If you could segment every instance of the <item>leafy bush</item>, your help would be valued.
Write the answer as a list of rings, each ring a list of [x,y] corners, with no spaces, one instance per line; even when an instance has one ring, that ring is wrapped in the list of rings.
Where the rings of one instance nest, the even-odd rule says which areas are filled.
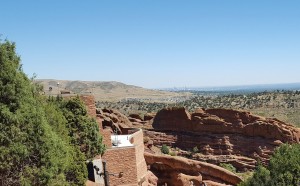
[[[270,162],[268,169],[263,167],[259,165],[252,178],[249,179],[239,185],[245,186],[249,186],[260,185],[264,186],[281,185],[300,185],[300,144],[284,144],[275,150],[274,155],[271,157]]]
[[[198,147],[196,145],[192,150],[193,153],[198,153],[199,151]]]
[[[299,185],[300,183],[300,144],[284,144],[280,146],[280,147],[276,149],[274,155],[271,157],[270,162],[269,168],[271,175],[272,181],[274,184],[277,183],[288,185]]]
[[[161,148],[161,152],[164,154],[169,154],[169,147],[167,145],[163,144]]]
[[[234,173],[236,173],[236,169],[232,164],[228,163],[220,163],[220,166]]]
[[[176,152],[175,151],[171,151],[170,150],[169,155],[174,156],[176,156]]]
[[[252,177],[244,182],[240,183],[239,186],[266,186],[271,185],[270,180],[270,171],[261,165],[259,165],[255,171]]]

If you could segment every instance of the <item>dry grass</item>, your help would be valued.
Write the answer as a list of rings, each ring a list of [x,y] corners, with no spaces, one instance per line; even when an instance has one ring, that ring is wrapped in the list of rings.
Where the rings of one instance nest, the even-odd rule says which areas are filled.
[[[130,100],[134,99],[141,100],[146,102],[161,101],[166,102],[175,98],[185,96],[191,95],[191,93],[187,94],[163,91],[147,89],[131,85],[127,85],[119,82],[109,81],[111,82],[101,81],[78,81],[58,80],[46,79],[44,80],[38,80],[36,81],[43,85],[45,94],[48,95],[57,95],[60,91],[64,90],[68,90],[76,94],[93,94],[96,101],[105,101],[116,102],[122,100]],[[50,92],[50,86],[52,90]],[[57,84],[59,81],[59,85]]]
[[[298,108],[254,108],[256,109],[251,109],[250,111],[255,114],[266,117],[276,118],[287,123],[292,124],[298,127],[300,127],[300,109]]]
[[[243,181],[245,181],[251,177],[253,176],[254,172],[252,171],[246,171],[248,172],[239,173],[235,173],[240,177],[241,177]]]

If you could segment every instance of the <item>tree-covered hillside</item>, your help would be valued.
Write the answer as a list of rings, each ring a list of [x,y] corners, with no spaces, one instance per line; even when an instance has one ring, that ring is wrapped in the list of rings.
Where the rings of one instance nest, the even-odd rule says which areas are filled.
[[[297,126],[300,127],[300,91],[296,90],[292,91],[282,90],[278,91],[266,92],[259,92],[247,94],[210,95],[196,95],[191,98],[184,101],[174,103],[152,102],[145,102],[134,100],[120,101],[116,103],[107,101],[97,102],[97,107],[100,108],[116,109],[126,114],[136,113],[143,114],[147,112],[156,112],[166,107],[172,107],[177,106],[186,108],[192,112],[198,108],[225,108],[242,110],[246,110],[258,115],[266,117],[274,117]]]
[[[0,185],[83,185],[87,176],[85,161],[99,154],[103,153],[104,149],[96,121],[89,117],[82,102],[77,98],[69,100],[62,100],[61,98],[45,97],[40,94],[42,88],[33,83],[24,73],[20,62],[20,58],[16,53],[15,48],[15,44],[8,41],[0,41]]]

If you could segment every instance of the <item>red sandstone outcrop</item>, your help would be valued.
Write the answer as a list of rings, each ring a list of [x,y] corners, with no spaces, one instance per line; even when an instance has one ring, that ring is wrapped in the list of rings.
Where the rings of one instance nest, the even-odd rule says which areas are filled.
[[[113,133],[114,132],[117,131],[118,135],[122,133],[122,129],[132,127],[132,124],[128,118],[123,114],[116,110],[104,109],[100,110],[99,108],[97,111],[97,117],[100,118],[100,122],[102,122],[102,127],[105,128],[111,128]]]
[[[223,184],[215,182],[208,180],[204,180],[206,181],[202,181],[207,185],[205,186],[226,186],[226,184]]]
[[[133,127],[138,128],[148,129],[152,129],[153,117],[154,119],[155,114],[153,113],[146,113],[143,119],[140,115],[136,114],[130,114],[128,117],[129,121],[131,122]]]
[[[195,112],[191,114],[187,112],[184,108],[169,108],[159,111],[154,119],[153,125],[154,131],[145,131],[145,136],[150,137],[154,145],[159,145],[166,144],[173,147],[177,147],[183,150],[177,153],[179,155],[188,157],[192,154],[187,151],[191,151],[194,147],[198,148],[201,155],[194,154],[190,157],[196,160],[205,161],[216,164],[223,163],[230,163],[236,167],[239,171],[244,171],[248,169],[254,169],[258,160],[267,165],[270,156],[276,147],[283,143],[295,143],[299,142],[300,134],[300,129],[276,119],[265,118],[254,115],[248,112],[242,112],[234,110],[220,109],[199,109]]]
[[[148,121],[144,121],[140,119],[136,118],[133,118],[129,116],[128,118],[131,123],[132,121],[132,125],[137,126],[143,126],[149,123]]]
[[[156,113],[146,113],[144,116],[144,121],[148,121],[153,119],[155,117]]]
[[[130,114],[129,117],[132,118],[136,119],[140,121],[143,121],[142,117],[138,114]]]
[[[142,185],[143,186],[157,186],[157,184],[158,178],[150,171],[148,171],[144,178]]]
[[[204,133],[200,134],[196,134],[179,132],[164,132],[148,131],[144,131],[145,135],[149,137],[153,141],[153,145],[158,146],[165,144],[172,147],[177,147],[183,150],[177,150],[177,155],[191,158],[196,160],[209,162],[215,164],[226,163],[230,163],[240,171],[244,171],[248,169],[252,170],[255,168],[258,158],[262,163],[266,164],[276,145],[273,145],[274,141],[261,138],[251,138],[243,136],[238,136],[222,134],[208,134]],[[194,147],[196,147],[199,149],[199,153],[190,154]]]
[[[184,186],[199,185],[203,183],[202,178],[203,177],[199,174],[198,176],[192,176],[188,175],[175,171],[170,173],[169,174],[170,179],[165,179],[166,183],[170,181],[167,180],[171,180],[171,184],[169,185],[176,186]],[[161,183],[164,180],[160,180]]]
[[[196,184],[202,180],[207,185],[214,185],[235,184],[239,182],[240,178],[230,172],[224,172],[222,168],[209,164],[229,163],[236,167],[240,172],[249,169],[254,169],[258,159],[263,163],[267,163],[275,148],[281,144],[286,142],[290,143],[299,142],[300,134],[300,130],[290,125],[276,119],[264,118],[250,113],[224,109],[199,109],[191,114],[183,108],[170,108],[161,110],[154,118],[143,118],[129,117],[129,119],[118,111],[105,109],[97,111],[97,117],[100,119],[102,126],[116,130],[120,133],[130,127],[144,127],[153,123],[154,130],[144,131],[145,136],[149,136],[154,145],[159,145],[166,144],[170,146],[177,147],[181,149],[176,153],[180,156],[185,156],[198,161],[189,160],[184,158],[167,156],[155,156],[145,152],[145,158],[155,175],[150,176],[143,184],[155,185],[165,183],[169,185],[185,185],[189,184],[191,180]],[[189,153],[194,147],[198,148],[200,153]],[[229,180],[233,177],[235,181]],[[149,152],[154,153],[150,149]]]
[[[212,164],[207,163],[203,162],[186,159],[187,158],[169,156],[163,155],[164,156],[154,155],[149,153],[145,153],[145,159],[147,163],[151,167],[150,170],[158,176],[158,184],[162,184],[166,183],[169,185],[183,186],[188,185],[191,180],[194,184],[199,185],[202,181],[205,182],[206,180],[211,181],[214,183],[222,184],[223,183],[227,184],[236,185],[242,181],[238,176],[231,172],[225,169]]]
[[[196,133],[199,132],[203,132],[219,134],[239,134],[252,137],[256,137],[257,136],[270,139],[274,139],[279,140],[283,142],[299,142],[300,136],[300,129],[275,119],[265,118],[258,116],[253,115],[248,112],[242,112],[234,110],[228,109],[211,109],[199,111],[192,114],[188,113],[184,108],[167,108],[162,110],[157,113],[154,119],[153,125],[154,129],[158,130],[173,131],[183,131]]]

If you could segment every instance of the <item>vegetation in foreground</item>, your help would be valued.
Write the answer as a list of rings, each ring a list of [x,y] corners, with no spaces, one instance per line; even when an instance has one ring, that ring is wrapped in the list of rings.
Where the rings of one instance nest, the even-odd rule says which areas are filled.
[[[47,98],[40,95],[41,87],[32,83],[21,69],[20,58],[15,51],[15,44],[8,41],[0,42],[0,129],[0,185],[83,185],[87,178],[85,160],[99,154],[103,153],[104,149],[101,136],[99,136],[98,127],[96,121],[88,117],[87,113],[83,104],[78,98],[71,99],[67,101],[57,98],[51,97]]]
[[[296,186],[300,184],[300,144],[284,144],[275,150],[274,155],[271,157],[269,166],[267,168],[260,165],[257,168],[252,177],[248,179],[244,182],[239,185],[241,186],[258,186],[256,185],[265,186],[276,186],[280,185],[285,186]]]

